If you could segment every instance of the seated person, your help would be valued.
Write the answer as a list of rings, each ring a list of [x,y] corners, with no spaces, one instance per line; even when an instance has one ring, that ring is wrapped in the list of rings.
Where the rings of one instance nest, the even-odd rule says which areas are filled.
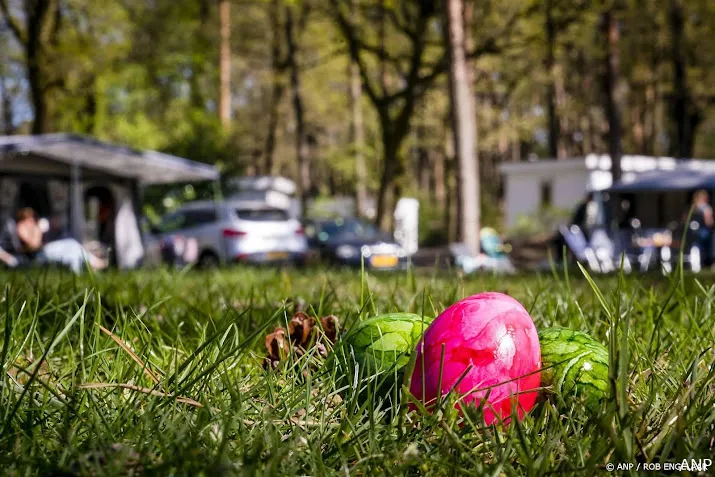
[[[87,262],[94,269],[106,269],[107,263],[86,251],[79,242],[71,238],[58,240],[43,244],[43,233],[36,218],[34,210],[30,208],[23,208],[18,211],[16,221],[16,233],[22,248],[18,253],[33,261],[43,261],[66,265],[76,273],[80,273]]]
[[[710,205],[709,195],[707,191],[703,190],[699,190],[695,192],[692,201],[692,214],[690,218],[691,223],[686,225],[690,227],[694,232],[695,240],[699,247],[702,259],[704,265],[709,266],[713,263],[711,258],[713,229],[715,226],[715,220],[712,207]],[[692,228],[697,223],[697,228]]]

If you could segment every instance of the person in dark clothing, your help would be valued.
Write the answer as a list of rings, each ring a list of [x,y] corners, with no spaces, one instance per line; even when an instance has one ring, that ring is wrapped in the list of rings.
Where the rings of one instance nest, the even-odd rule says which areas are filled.
[[[689,228],[695,232],[695,240],[699,247],[703,264],[709,267],[712,263],[712,237],[713,225],[715,225],[715,221],[713,217],[713,210],[709,202],[709,194],[704,190],[699,190],[693,195],[692,212]]]

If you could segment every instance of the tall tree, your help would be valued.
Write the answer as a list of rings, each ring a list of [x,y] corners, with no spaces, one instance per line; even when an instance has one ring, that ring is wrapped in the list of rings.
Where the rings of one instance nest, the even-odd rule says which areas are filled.
[[[268,113],[268,126],[264,150],[264,162],[263,169],[265,174],[272,174],[274,167],[274,160],[276,144],[276,140],[279,118],[279,108],[285,90],[284,73],[287,61],[284,57],[282,45],[282,36],[283,26],[281,25],[280,8],[280,0],[271,0],[268,9],[269,18],[272,36],[271,41],[271,60],[270,71],[271,91]]]
[[[472,93],[465,49],[466,41],[464,19],[464,6],[461,0],[447,0],[448,47],[450,58],[450,66],[449,70],[453,132],[459,168],[460,189],[462,206],[460,219],[462,240],[467,246],[472,255],[479,254],[479,222],[480,208],[479,199],[480,193],[476,141],[476,129],[474,97]]]
[[[693,154],[696,130],[702,119],[701,112],[693,100],[691,91],[688,83],[685,29],[685,14],[682,0],[670,0],[669,16],[671,57],[673,72],[673,92],[669,107],[673,132],[669,147],[669,154],[681,158],[691,158]]]
[[[7,77],[3,75],[0,79],[0,109],[2,112],[1,122],[2,126],[2,134],[6,135],[10,135],[14,133],[13,114],[13,105],[9,82]]]
[[[11,69],[9,35],[7,35],[5,27],[1,22],[0,25],[0,123],[1,127],[0,134],[8,135],[12,134],[14,129],[13,120],[13,96],[10,90],[11,76],[12,74]]]
[[[350,0],[330,0],[331,13],[346,42],[351,59],[359,66],[364,92],[375,110],[380,128],[380,141],[382,156],[375,221],[379,225],[384,225],[383,219],[391,209],[388,192],[401,182],[405,169],[405,162],[402,149],[410,130],[412,120],[417,106],[437,79],[448,71],[449,57],[444,47],[443,32],[439,25],[445,3],[426,0],[403,2],[377,2],[373,0],[358,2],[359,17],[350,15]],[[473,60],[498,51],[508,42],[516,24],[528,10],[519,2],[510,5],[497,19],[497,25],[489,28],[475,40],[475,47],[466,53],[467,58]],[[380,41],[381,16],[386,19],[386,40],[383,46]],[[383,92],[384,77],[381,73],[384,64],[389,78],[393,78]],[[484,10],[500,10],[490,3]]]
[[[366,179],[367,173],[364,152],[364,131],[362,105],[362,87],[359,66],[355,60],[351,58],[349,66],[351,122],[350,137],[353,149],[353,155],[355,163],[356,184],[355,185],[357,210],[359,214],[365,210],[367,201],[367,192]],[[356,0],[351,0],[350,9],[351,22],[357,14],[356,7]]]
[[[544,4],[545,14],[545,20],[544,24],[546,36],[546,46],[545,67],[547,78],[547,106],[548,128],[548,140],[549,154],[551,158],[561,158],[559,144],[561,137],[561,129],[560,120],[556,104],[555,67],[555,55],[557,26],[554,17],[554,0],[545,0]]]
[[[356,181],[355,185],[357,209],[359,213],[365,210],[367,202],[367,170],[364,153],[365,138],[362,107],[361,103],[362,97],[362,88],[358,64],[351,60],[349,69],[350,83],[350,101],[351,119],[350,138],[352,145],[355,164],[355,171]]]
[[[22,47],[26,63],[27,79],[29,83],[34,114],[32,129],[32,134],[39,134],[47,132],[51,127],[49,113],[50,102],[48,94],[53,87],[61,84],[61,80],[55,82],[49,76],[46,66],[48,43],[48,38],[56,37],[61,12],[57,0],[27,0],[22,3],[22,10],[20,15],[14,14],[9,7],[8,0],[0,0],[0,9],[6,22],[16,39]]]
[[[545,0],[543,4],[544,14],[545,51],[544,64],[545,73],[547,78],[546,99],[546,109],[548,125],[548,147],[550,157],[562,159],[568,155],[562,134],[562,121],[559,110],[565,94],[561,72],[558,63],[556,53],[558,45],[558,33],[564,31],[581,16],[586,9],[582,0],[574,1]]]
[[[611,171],[613,183],[621,179],[621,133],[621,115],[618,94],[620,67],[620,28],[615,13],[615,7],[611,6],[602,13],[602,34],[605,41],[606,49],[603,79],[604,108],[608,124],[608,147],[611,160]]]
[[[298,53],[297,36],[293,9],[293,5],[286,5],[286,12],[285,30],[287,45],[287,58],[290,71],[290,80],[294,110],[296,151],[298,167],[298,182],[302,208],[304,213],[306,208],[311,186],[310,175],[309,148],[306,133],[305,117],[301,87],[301,77],[298,62]],[[303,5],[298,27],[299,31],[304,30],[307,13]]]
[[[220,87],[219,112],[221,121],[224,127],[227,127],[231,118],[231,47],[230,43],[231,33],[230,0],[220,0],[219,8],[220,26],[220,35],[221,39],[220,44]]]
[[[400,8],[378,7],[377,13],[372,5],[358,5],[362,12],[361,18],[350,14],[351,0],[331,0],[332,12],[337,24],[347,43],[351,59],[358,65],[364,91],[376,110],[381,130],[380,137],[383,158],[378,190],[375,223],[381,225],[392,204],[387,204],[386,196],[404,170],[403,160],[400,156],[402,146],[410,130],[410,123],[417,104],[433,81],[446,70],[448,62],[444,55],[439,55],[435,62],[428,58],[430,26],[437,12],[433,2],[426,1],[401,3]],[[380,15],[381,25],[377,25],[380,31],[389,23],[398,36],[394,44],[407,45],[398,53],[387,51],[387,41],[374,43],[365,32],[369,30],[375,14]],[[401,80],[398,88],[388,88],[386,80],[388,62],[391,68],[400,73]],[[378,81],[376,86],[368,57],[378,61]]]

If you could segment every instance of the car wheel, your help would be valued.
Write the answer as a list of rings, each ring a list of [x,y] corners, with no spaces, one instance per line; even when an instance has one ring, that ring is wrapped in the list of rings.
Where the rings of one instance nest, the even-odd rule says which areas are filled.
[[[218,268],[220,264],[219,257],[215,253],[208,251],[204,251],[200,256],[198,262],[198,267],[204,269],[211,269]]]

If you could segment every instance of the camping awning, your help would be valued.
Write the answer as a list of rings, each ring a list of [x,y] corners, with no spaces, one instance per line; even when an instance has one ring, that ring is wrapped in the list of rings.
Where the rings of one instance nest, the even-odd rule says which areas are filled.
[[[99,173],[115,177],[133,179],[145,184],[154,184],[188,182],[219,179],[219,171],[212,166],[154,151],[144,151],[105,143],[89,137],[69,134],[47,134],[31,136],[0,136],[0,172],[20,173],[42,173],[50,175],[68,174],[73,165],[79,166],[83,171]]]
[[[623,179],[607,190],[610,192],[625,193],[644,192],[659,192],[678,191],[700,189],[715,189],[715,173],[692,169],[678,169],[666,171],[651,171],[638,174],[629,179]]]

